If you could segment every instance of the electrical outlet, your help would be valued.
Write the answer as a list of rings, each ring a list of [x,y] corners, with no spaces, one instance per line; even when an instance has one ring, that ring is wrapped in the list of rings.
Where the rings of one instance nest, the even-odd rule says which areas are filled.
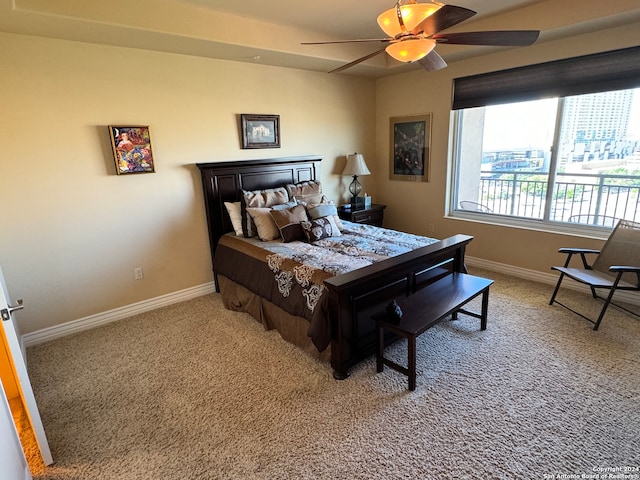
[[[135,280],[139,280],[144,278],[143,270],[142,267],[135,267],[134,270],[134,278]]]
[[[434,223],[433,225],[432,223],[428,225],[429,232],[431,232],[431,233],[435,232],[435,228]]]

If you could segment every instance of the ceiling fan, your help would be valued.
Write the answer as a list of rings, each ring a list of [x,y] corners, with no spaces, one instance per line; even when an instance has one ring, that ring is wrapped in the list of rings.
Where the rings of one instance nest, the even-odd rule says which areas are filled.
[[[380,27],[388,36],[387,38],[346,40],[321,42],[303,42],[302,45],[378,42],[387,44],[385,47],[333,70],[328,73],[339,72],[365,61],[385,51],[395,59],[405,63],[418,62],[426,71],[434,71],[447,67],[446,61],[433,49],[437,43],[469,45],[514,46],[528,46],[536,41],[540,32],[536,30],[509,30],[451,33],[438,33],[476,15],[475,11],[461,7],[433,2],[419,4],[416,0],[410,0],[403,5],[403,0],[398,0],[395,6],[379,15],[377,21]]]

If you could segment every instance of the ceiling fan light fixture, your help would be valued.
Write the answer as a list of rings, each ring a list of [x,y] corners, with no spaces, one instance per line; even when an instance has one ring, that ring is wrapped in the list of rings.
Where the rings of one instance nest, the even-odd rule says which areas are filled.
[[[425,19],[440,9],[442,5],[431,3],[420,4],[416,3],[411,3],[400,6],[403,22],[405,26],[405,30],[402,29],[398,17],[396,7],[389,9],[378,16],[377,22],[381,29],[390,37],[395,37],[400,34],[412,30]]]
[[[436,43],[433,39],[416,38],[390,43],[385,49],[388,54],[398,61],[409,63],[419,60],[427,55],[434,49]]]

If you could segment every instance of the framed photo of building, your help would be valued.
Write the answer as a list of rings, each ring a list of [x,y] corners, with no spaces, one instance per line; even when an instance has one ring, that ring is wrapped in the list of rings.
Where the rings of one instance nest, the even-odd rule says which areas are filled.
[[[241,126],[242,149],[276,148],[280,148],[280,119],[279,115],[240,114]]]
[[[431,126],[432,113],[416,116],[390,118],[390,180],[429,182],[430,154]]]
[[[109,125],[109,130],[117,175],[141,173],[151,173],[155,172],[155,164],[152,151],[149,126],[113,126]]]

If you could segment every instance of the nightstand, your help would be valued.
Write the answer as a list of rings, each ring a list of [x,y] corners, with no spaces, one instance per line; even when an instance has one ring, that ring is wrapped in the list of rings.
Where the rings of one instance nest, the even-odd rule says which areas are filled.
[[[382,226],[383,222],[384,209],[386,208],[386,205],[377,204],[373,204],[369,207],[357,210],[352,210],[349,204],[338,208],[338,214],[340,219],[353,222],[377,226]]]

